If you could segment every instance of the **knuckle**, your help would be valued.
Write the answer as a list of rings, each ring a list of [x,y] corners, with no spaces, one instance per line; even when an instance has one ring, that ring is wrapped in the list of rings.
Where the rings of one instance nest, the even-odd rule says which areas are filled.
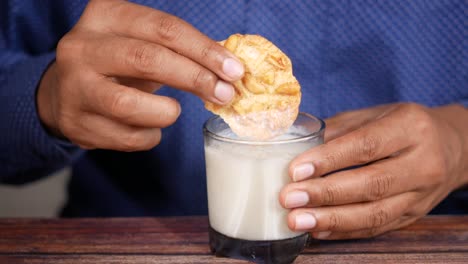
[[[72,60],[74,58],[79,58],[83,56],[84,51],[86,47],[86,42],[77,37],[75,37],[73,33],[69,33],[59,40],[56,50],[56,60],[58,64]]]
[[[379,200],[387,196],[390,190],[393,183],[393,178],[391,175],[385,174],[381,174],[383,175],[368,175],[365,180],[365,195],[364,200],[368,201],[372,201]]]
[[[374,229],[378,229],[389,221],[390,217],[388,211],[384,208],[377,207],[370,211],[371,212],[367,219],[367,225],[371,230]]]
[[[158,63],[159,59],[158,52],[154,52],[155,47],[151,45],[148,44],[144,45],[140,45],[130,48],[126,57],[128,65],[134,69],[137,72],[145,76],[151,75],[156,67],[154,66],[160,64]]]
[[[105,31],[109,30],[109,24],[112,20],[101,19],[111,17],[116,18],[126,16],[128,16],[129,10],[128,6],[126,5],[125,1],[107,1],[93,0],[88,2],[81,16],[76,25],[80,27],[84,27],[101,31]],[[94,22],[99,19],[99,24]]]
[[[158,32],[157,30],[159,36],[163,41],[170,42],[174,42],[178,40],[182,33],[182,25],[178,18],[175,17],[170,15],[164,15],[160,17],[159,16],[159,20],[158,27],[159,25]]]
[[[333,205],[337,203],[339,199],[342,195],[342,192],[339,186],[335,185],[327,185],[323,188],[321,197],[322,199],[322,204],[325,205]]]
[[[418,133],[419,136],[426,137],[430,136],[430,135],[432,132],[433,131],[432,122],[427,116],[421,115],[418,119],[418,120],[414,122],[415,129]]]
[[[379,153],[381,147],[381,143],[382,139],[378,136],[369,134],[365,134],[360,138],[362,139],[356,143],[358,144],[355,149],[359,152],[355,156],[357,160],[360,164],[368,163],[368,162],[376,159]]]
[[[318,167],[322,167],[325,171],[330,172],[339,169],[340,160],[343,160],[344,156],[345,155],[341,152],[336,152],[332,153],[326,153],[324,156],[324,162],[321,162],[320,166]],[[322,146],[326,146],[326,144],[325,144],[320,147],[318,148],[323,148]]]
[[[128,94],[124,91],[118,91],[113,94],[111,101],[109,110],[112,116],[119,118],[126,118],[130,116],[132,111],[138,104],[138,97],[136,96],[132,96]]]
[[[201,54],[202,58],[207,58],[211,57],[212,54],[216,52],[217,48],[220,48],[220,45],[215,42],[211,42],[207,45],[204,45],[201,50]]]
[[[100,1],[92,0],[94,1],[89,1],[87,6],[86,7],[85,11],[94,10],[98,10],[109,9],[113,10],[115,9],[115,5],[108,5],[111,3],[108,1]]]
[[[402,112],[407,114],[411,117],[416,116],[419,114],[426,112],[425,107],[419,104],[415,103],[402,103],[404,104],[400,104],[399,107]]]
[[[122,146],[121,150],[126,151],[133,151],[143,149],[149,145],[145,143],[146,139],[138,132],[140,131],[134,131],[128,133],[124,135],[122,141],[121,140]]]
[[[425,107],[414,103],[406,104],[402,107],[402,114],[408,117],[408,121],[413,129],[417,132],[418,136],[426,136],[430,135],[433,131],[433,119],[432,117]]]
[[[343,220],[341,216],[336,212],[332,212],[329,216],[328,222],[329,221],[328,225],[328,229],[326,230],[334,231],[332,230],[337,230],[342,226],[343,222]]]
[[[207,70],[203,69],[200,69],[195,72],[193,79],[192,77],[193,82],[192,85],[197,93],[202,93],[202,91],[204,91],[208,90],[208,88],[214,87],[217,80],[217,77],[211,72]]]

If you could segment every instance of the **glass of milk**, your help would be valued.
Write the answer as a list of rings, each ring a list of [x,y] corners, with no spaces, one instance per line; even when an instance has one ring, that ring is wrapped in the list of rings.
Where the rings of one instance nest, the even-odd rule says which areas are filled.
[[[269,141],[255,141],[238,138],[221,118],[217,116],[210,119],[204,124],[204,135],[210,231],[210,245],[212,252],[219,256],[239,258],[264,263],[291,263],[303,249],[308,239],[308,234],[290,231],[287,224],[287,215],[289,210],[283,208],[279,202],[279,192],[290,180],[288,173],[289,163],[299,154],[313,147],[323,143],[325,125],[323,121],[309,114],[300,113],[296,121],[286,134]]]

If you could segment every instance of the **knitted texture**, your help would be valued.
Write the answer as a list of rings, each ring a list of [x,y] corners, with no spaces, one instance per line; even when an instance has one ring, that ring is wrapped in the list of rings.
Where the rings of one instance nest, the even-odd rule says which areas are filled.
[[[213,1],[194,0],[190,1],[134,1],[181,17],[215,40],[221,40],[236,32],[263,35],[283,50],[292,59],[295,75],[302,86],[303,98],[300,110],[325,118],[340,112],[385,103],[408,101],[434,106],[452,103],[462,103],[468,107],[467,66],[467,3],[462,0],[412,0],[376,1],[372,0],[288,1],[275,0]],[[162,143],[150,151],[134,153],[121,153],[110,151],[87,151],[74,165],[74,174],[71,181],[69,202],[64,214],[70,216],[159,215],[192,214],[206,214],[207,206],[203,150],[202,124],[210,115],[199,98],[165,86],[159,93],[176,98],[182,104],[182,114],[176,123],[163,131]],[[35,108],[35,91],[44,70],[53,59],[54,48],[59,39],[76,23],[87,2],[82,0],[45,1],[25,0],[7,0],[0,3],[0,181],[21,182],[34,179],[72,162],[79,150],[49,136],[40,125]]]

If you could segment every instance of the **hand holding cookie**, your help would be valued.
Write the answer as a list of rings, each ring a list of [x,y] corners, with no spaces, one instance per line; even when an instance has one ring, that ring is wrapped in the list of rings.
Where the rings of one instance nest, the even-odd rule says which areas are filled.
[[[37,107],[39,118],[49,132],[56,136],[66,138],[75,144],[86,149],[98,148],[125,151],[138,151],[150,149],[161,141],[161,129],[171,125],[177,120],[181,111],[180,105],[174,98],[153,94],[163,84],[194,94],[206,101],[222,104],[230,102],[234,93],[234,88],[228,83],[240,79],[244,73],[242,64],[234,55],[185,21],[179,18],[161,11],[122,0],[116,1],[90,1],[76,25],[59,42],[56,52],[56,59],[45,72],[37,91]]]

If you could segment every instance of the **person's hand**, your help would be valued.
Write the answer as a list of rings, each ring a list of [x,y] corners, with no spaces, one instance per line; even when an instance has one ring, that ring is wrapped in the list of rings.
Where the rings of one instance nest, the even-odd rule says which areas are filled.
[[[163,83],[194,94],[205,100],[220,104],[228,103],[234,95],[233,87],[229,83],[242,77],[244,70],[238,59],[228,51],[187,23],[178,18],[154,9],[119,0],[96,0],[89,3],[75,27],[61,39],[57,47],[56,62],[49,67],[40,84],[37,94],[37,103],[40,119],[52,133],[67,138],[85,149],[100,148],[127,151],[145,150],[157,145],[161,137],[161,129],[174,123],[181,111],[178,102],[171,98],[151,94]]]
[[[408,225],[426,214],[452,191],[468,183],[468,110],[459,105],[453,105],[432,109],[414,104],[393,104],[340,114],[326,121],[325,144],[315,147],[300,155],[290,163],[289,173],[293,182],[284,187],[280,194],[280,202],[284,208],[293,208],[288,216],[288,225],[293,230],[305,230],[311,232],[312,236],[318,239],[348,239],[370,237]]]

